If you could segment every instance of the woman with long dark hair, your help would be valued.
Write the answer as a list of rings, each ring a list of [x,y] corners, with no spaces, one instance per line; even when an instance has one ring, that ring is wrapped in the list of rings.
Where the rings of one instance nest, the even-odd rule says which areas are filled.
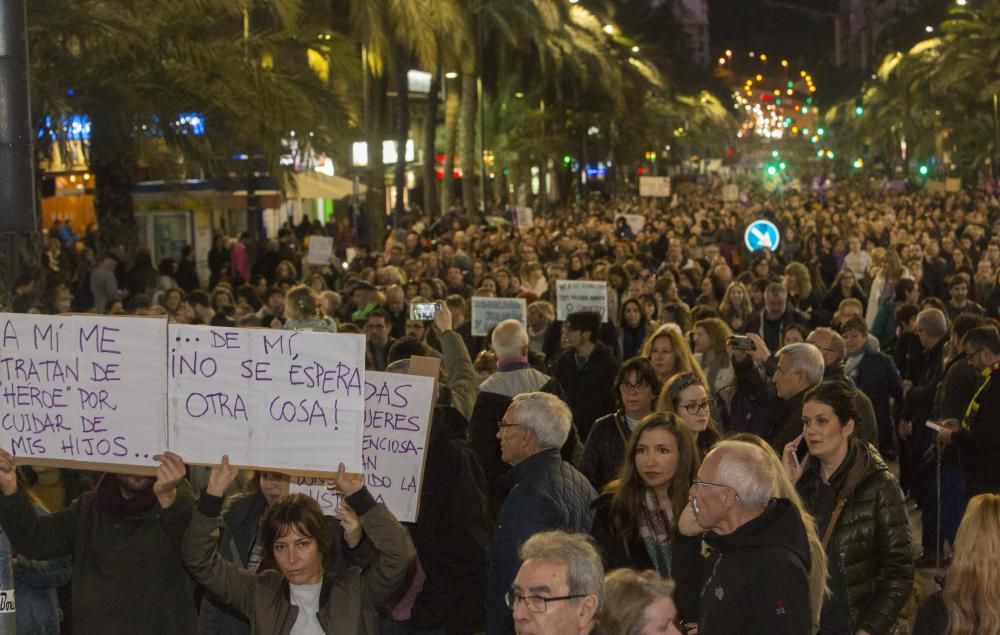
[[[630,437],[619,478],[606,486],[603,493],[591,504],[596,513],[591,533],[603,550],[606,570],[624,567],[656,570],[662,577],[671,577],[674,571],[673,563],[677,555],[682,560],[696,557],[700,544],[698,540],[687,539],[679,534],[676,525],[688,501],[688,493],[700,466],[700,459],[693,437],[676,416],[663,413],[653,413],[644,419]],[[685,585],[678,579],[677,603],[682,617],[697,615],[698,584]]]

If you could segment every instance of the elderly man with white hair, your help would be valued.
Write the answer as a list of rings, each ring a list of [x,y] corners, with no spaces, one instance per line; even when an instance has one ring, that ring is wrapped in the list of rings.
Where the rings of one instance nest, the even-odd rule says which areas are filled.
[[[472,413],[469,420],[469,444],[479,459],[487,480],[493,513],[498,512],[507,491],[498,481],[508,468],[501,459],[500,445],[497,435],[497,425],[515,396],[531,392],[544,392],[553,394],[565,400],[564,392],[556,379],[531,366],[528,360],[529,348],[529,336],[524,326],[518,320],[506,320],[499,323],[492,332],[491,343],[498,362],[497,371],[481,383]],[[572,425],[562,449],[562,455],[564,459],[578,465],[583,448],[576,427]]]
[[[699,635],[802,635],[810,632],[812,622],[808,575],[811,565],[810,550],[801,514],[792,502],[785,498],[775,498],[776,473],[766,450],[754,444],[736,441],[724,441],[715,445],[703,462],[691,487],[689,507],[713,552],[703,568],[705,573],[700,606]]]
[[[797,343],[783,346],[773,358],[764,342],[759,336],[751,333],[746,336],[756,345],[752,352],[736,350],[729,346],[728,351],[732,356],[736,378],[737,394],[733,399],[741,398],[749,400],[754,406],[750,426],[735,421],[735,431],[748,431],[756,433],[767,441],[780,456],[787,444],[802,433],[802,400],[807,390],[823,381],[825,366],[823,354],[815,345],[808,343]],[[757,369],[754,362],[762,368]]]
[[[513,629],[512,615],[505,602],[505,595],[510,589],[520,565],[518,550],[527,539],[539,532],[558,529],[570,532],[589,533],[593,520],[590,504],[596,497],[596,492],[585,477],[567,462],[563,461],[559,453],[571,429],[572,416],[568,406],[556,396],[547,393],[533,392],[515,396],[499,424],[497,436],[500,441],[502,461],[514,467],[501,479],[510,491],[501,510],[491,546],[487,598],[487,635],[508,635]]]

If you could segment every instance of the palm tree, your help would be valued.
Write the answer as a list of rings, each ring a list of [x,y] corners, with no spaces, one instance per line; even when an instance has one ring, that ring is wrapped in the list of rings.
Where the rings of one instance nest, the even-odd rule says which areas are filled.
[[[297,0],[274,0],[249,39],[242,39],[243,9],[251,6],[224,0],[181,0],[165,3],[154,0],[81,0],[68,4],[54,0],[37,0],[29,6],[29,41],[34,81],[34,111],[58,123],[60,113],[87,113],[93,126],[88,159],[96,180],[96,206],[104,245],[136,237],[131,191],[137,180],[139,158],[155,166],[169,166],[187,173],[227,174],[236,170],[232,155],[260,155],[276,176],[284,173],[277,164],[291,130],[308,131],[298,139],[304,147],[332,148],[352,115],[343,93],[319,77],[307,64],[309,50],[325,58],[339,74],[348,75],[337,65],[345,44],[302,22],[301,3]],[[203,136],[179,117],[196,111],[205,121]]]

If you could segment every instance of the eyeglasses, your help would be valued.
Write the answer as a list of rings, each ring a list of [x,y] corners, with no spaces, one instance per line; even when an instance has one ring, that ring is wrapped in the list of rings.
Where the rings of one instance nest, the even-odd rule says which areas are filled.
[[[523,602],[530,612],[537,613],[546,613],[548,602],[553,602],[584,598],[587,594],[578,594],[556,597],[527,596],[512,592],[505,593],[505,602],[508,608],[513,610],[518,602]]]
[[[631,383],[626,382],[622,382],[620,385],[621,390],[628,391],[639,392],[650,387],[650,386],[647,382]]]
[[[709,402],[706,400],[698,402],[690,402],[679,404],[679,408],[684,410],[691,415],[696,415],[709,410]]]
[[[728,485],[717,483],[705,481],[697,480],[693,480],[691,484],[691,489],[693,489],[697,486],[701,486],[733,489],[737,500],[741,500],[740,496],[736,491],[734,487]]]
[[[505,428],[516,427],[520,427],[521,425],[522,424],[512,423],[507,423],[502,420],[498,422],[498,428],[499,430],[503,430]]]

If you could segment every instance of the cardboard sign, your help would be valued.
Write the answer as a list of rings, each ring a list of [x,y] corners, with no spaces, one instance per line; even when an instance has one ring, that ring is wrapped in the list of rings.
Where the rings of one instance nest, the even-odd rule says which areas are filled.
[[[170,324],[166,368],[169,386],[169,447],[191,464],[217,464],[223,454],[228,454],[233,465],[304,474],[336,474],[338,463],[344,463],[348,472],[362,472],[361,448],[363,427],[365,338],[359,335],[300,332],[268,329],[243,329]]]
[[[434,378],[396,373],[369,372],[366,377],[364,431],[362,450],[365,484],[377,501],[385,504],[397,519],[403,522],[415,522],[418,514],[424,462],[432,414]],[[303,493],[318,501],[326,514],[331,515],[341,500],[339,493],[328,491],[326,479],[311,477],[292,477],[289,489],[289,493]]]
[[[738,200],[740,191],[738,184],[728,184],[722,187],[722,200],[725,202],[735,202]]]
[[[531,207],[519,206],[515,208],[516,218],[516,224],[519,229],[531,229],[533,226],[533,211]]]
[[[607,285],[606,281],[558,280],[556,284],[557,319],[564,321],[569,314],[581,311],[591,311],[599,313],[604,321],[608,321],[607,309],[608,301]]]
[[[619,214],[616,218],[616,224],[619,218],[624,218],[632,231],[634,236],[638,236],[645,226],[646,222],[646,217],[641,214]]]
[[[75,315],[53,316],[0,313],[0,444],[24,463],[73,467],[101,465],[111,470],[116,466],[156,467],[154,456],[167,449],[166,404],[167,389],[166,358],[167,324],[166,319]]]
[[[328,236],[314,236],[309,236],[309,243],[307,256],[306,260],[308,264],[317,265],[324,265],[329,264],[333,251],[333,238]]]
[[[657,197],[666,198],[671,196],[671,182],[669,177],[649,176],[639,176],[639,193],[640,197]]]
[[[945,181],[945,191],[949,193],[955,193],[961,191],[962,182],[960,178],[947,177]]]
[[[496,298],[475,297],[471,298],[472,309],[472,317],[471,336],[486,336],[495,325],[507,319],[516,319],[526,326],[526,300],[522,298]]]

